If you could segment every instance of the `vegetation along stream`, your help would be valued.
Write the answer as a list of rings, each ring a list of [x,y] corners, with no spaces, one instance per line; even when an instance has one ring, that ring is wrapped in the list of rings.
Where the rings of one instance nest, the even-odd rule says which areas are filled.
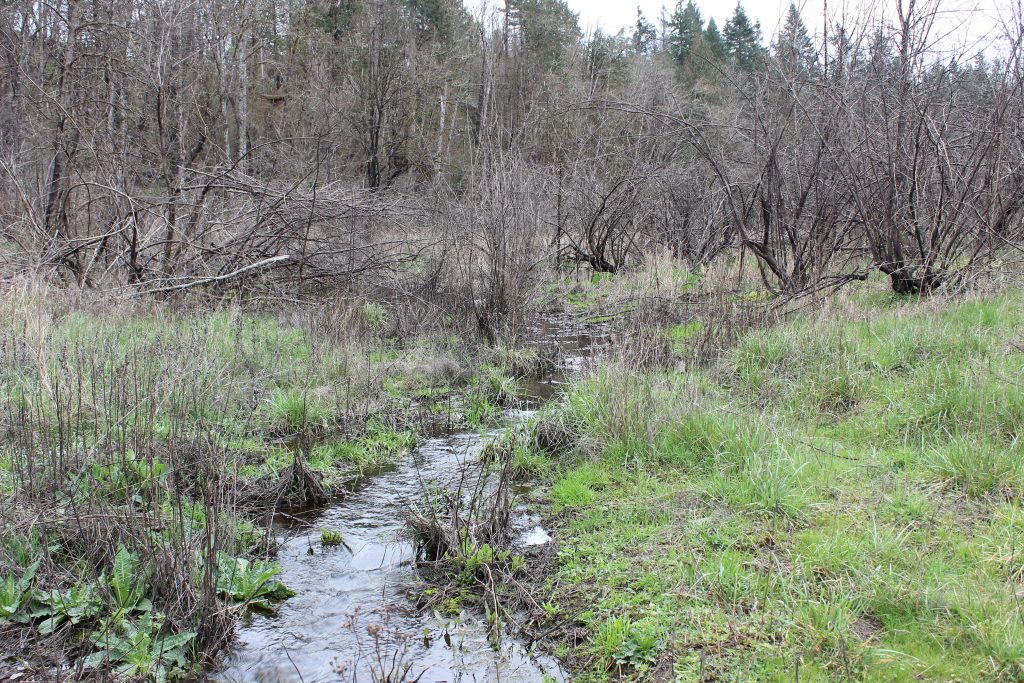
[[[697,683],[1024,682],[1024,0],[898,0],[826,2],[539,0],[1,0],[0,5],[0,681],[121,683]]]
[[[415,590],[416,549],[406,530],[405,513],[434,486],[451,489],[471,471],[480,468],[480,455],[486,443],[529,416],[535,407],[555,395],[563,377],[583,367],[603,337],[601,329],[583,327],[560,317],[540,320],[528,331],[547,357],[555,359],[554,369],[526,386],[520,407],[506,411],[504,426],[496,430],[437,433],[409,453],[397,466],[371,479],[337,503],[299,519],[293,516],[279,521],[281,579],[297,594],[280,605],[274,614],[249,615],[238,630],[238,643],[214,681],[272,681],[389,680],[458,681],[560,681],[566,678],[554,659],[536,655],[513,637],[505,637],[496,645],[484,615],[464,613],[455,619],[417,610],[409,593]],[[521,507],[516,509],[512,522],[519,547],[547,543],[551,539]]]

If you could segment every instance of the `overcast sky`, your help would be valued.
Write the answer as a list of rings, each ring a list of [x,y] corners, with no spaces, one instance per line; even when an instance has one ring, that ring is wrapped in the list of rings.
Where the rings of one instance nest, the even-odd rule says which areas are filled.
[[[942,24],[942,33],[947,36],[946,43],[974,47],[986,44],[980,39],[993,30],[1001,12],[1005,13],[1011,0],[940,0],[940,6],[945,18]],[[669,13],[674,6],[676,0],[566,0],[579,15],[581,27],[585,29],[599,28],[611,34],[624,27],[629,31],[635,23],[637,6],[641,7],[649,19],[656,22],[664,6]],[[743,4],[749,15],[760,22],[767,43],[778,28],[791,0],[744,0]],[[879,6],[885,12],[894,14],[895,0],[877,0],[873,2],[858,2],[854,0],[827,0],[829,15],[835,18],[840,16],[862,18],[867,15],[877,15]],[[713,17],[721,28],[735,7],[735,0],[696,0],[705,20]],[[809,27],[814,31],[820,31],[825,0],[797,0],[797,5]],[[962,10],[976,7],[980,12],[972,15]],[[853,20],[848,19],[843,23],[854,24]]]

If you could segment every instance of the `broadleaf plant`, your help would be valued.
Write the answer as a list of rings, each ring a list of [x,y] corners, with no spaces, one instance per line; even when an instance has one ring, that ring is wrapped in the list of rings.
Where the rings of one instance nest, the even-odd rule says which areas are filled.
[[[274,578],[281,570],[280,565],[256,561],[251,562],[243,558],[235,558],[225,554],[220,554],[218,560],[218,572],[217,583],[218,593],[223,597],[234,602],[244,603],[253,608],[263,610],[272,610],[271,601],[283,600],[296,594],[282,582]]]
[[[125,680],[143,678],[161,683],[170,677],[175,678],[184,673],[189,664],[188,647],[197,635],[192,631],[175,634],[162,634],[164,616],[159,613],[146,613],[135,622],[124,619],[112,618],[104,621],[103,627],[89,638],[97,647],[97,651],[86,658],[83,665],[88,669],[95,669],[110,665],[118,678]]]
[[[26,608],[30,605],[33,594],[33,583],[39,564],[38,560],[27,567],[19,579],[10,574],[0,581],[0,624],[5,623],[9,620],[21,623],[27,623],[30,618]]]

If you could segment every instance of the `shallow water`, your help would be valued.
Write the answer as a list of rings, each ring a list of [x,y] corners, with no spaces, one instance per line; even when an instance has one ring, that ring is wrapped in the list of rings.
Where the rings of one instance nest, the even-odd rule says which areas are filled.
[[[497,649],[490,642],[486,621],[471,613],[455,621],[417,612],[407,590],[415,578],[415,550],[404,534],[404,512],[435,485],[454,487],[462,474],[476,462],[486,441],[499,435],[502,429],[486,433],[459,433],[427,439],[393,469],[371,478],[365,485],[305,523],[282,530],[279,560],[283,570],[280,578],[298,594],[278,606],[276,615],[252,615],[239,624],[237,642],[221,671],[211,676],[214,681],[267,683],[329,681],[372,681],[372,670],[380,670],[379,653],[389,658],[400,652],[411,665],[409,681],[422,673],[422,682],[540,682],[545,675],[558,682],[567,679],[554,660],[528,652],[522,643],[505,636]],[[527,387],[534,406],[554,394],[567,371],[577,371],[601,337],[588,330],[546,321],[533,330],[539,343],[552,347],[558,362],[555,373]],[[522,547],[550,542],[550,536],[522,506],[513,513],[516,536]],[[323,527],[341,532],[348,547],[323,548],[319,540]],[[508,424],[520,422],[529,412],[510,411]],[[371,624],[380,626],[376,640],[370,632]]]

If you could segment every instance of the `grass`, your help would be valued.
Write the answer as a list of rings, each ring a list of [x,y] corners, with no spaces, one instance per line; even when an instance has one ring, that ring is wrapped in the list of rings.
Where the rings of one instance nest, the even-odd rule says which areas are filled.
[[[355,477],[363,477],[386,468],[394,463],[398,456],[409,451],[416,446],[417,438],[413,430],[398,430],[375,421],[371,421],[366,426],[363,434],[354,439],[330,440],[313,446],[309,463],[310,467],[330,482],[337,479],[343,482]]]
[[[546,606],[557,652],[574,668],[577,680],[872,680],[1022,680],[1024,676],[1024,619],[1019,598],[1024,578],[1024,480],[1020,441],[1024,427],[1024,396],[1018,386],[1024,365],[1024,297],[1019,290],[969,301],[897,300],[857,291],[823,311],[745,334],[713,368],[678,373],[607,362],[571,388],[561,405],[546,408],[535,427],[538,471],[549,480],[559,558],[538,598]],[[683,341],[687,333],[677,329],[670,338]]]
[[[644,340],[656,354],[605,361],[496,451],[505,487],[523,476],[545,479],[558,548],[552,569],[530,597],[543,631],[579,680],[820,680],[1024,680],[1024,619],[1020,607],[1024,565],[1023,464],[1024,293],[1016,291],[964,301],[904,299],[878,295],[869,284],[819,310],[748,331],[750,320],[721,335],[706,321],[651,328]],[[398,339],[395,315],[380,303],[360,303],[333,311],[257,313],[231,307],[206,312],[127,303],[99,304],[44,292],[5,297],[0,305],[0,423],[6,434],[0,449],[0,631],[7,642],[29,637],[43,665],[69,658],[136,677],[195,674],[198,662],[221,649],[239,611],[270,608],[289,593],[276,579],[266,521],[287,492],[316,493],[384,468],[416,444],[418,419],[433,414],[472,428],[493,420],[516,401],[524,378],[549,368],[550,358],[509,346],[471,353],[458,338]],[[521,589],[535,569],[470,514],[466,534],[439,539],[461,585],[488,585],[494,615],[501,614],[492,576],[504,576]],[[617,319],[619,302],[637,292],[690,293],[701,278],[664,264],[636,276],[576,284],[575,306]],[[677,363],[724,347],[731,346],[708,365]],[[508,502],[479,494],[497,516],[508,514]],[[462,598],[438,592],[438,609],[453,611]],[[345,544],[328,532],[321,545]]]

